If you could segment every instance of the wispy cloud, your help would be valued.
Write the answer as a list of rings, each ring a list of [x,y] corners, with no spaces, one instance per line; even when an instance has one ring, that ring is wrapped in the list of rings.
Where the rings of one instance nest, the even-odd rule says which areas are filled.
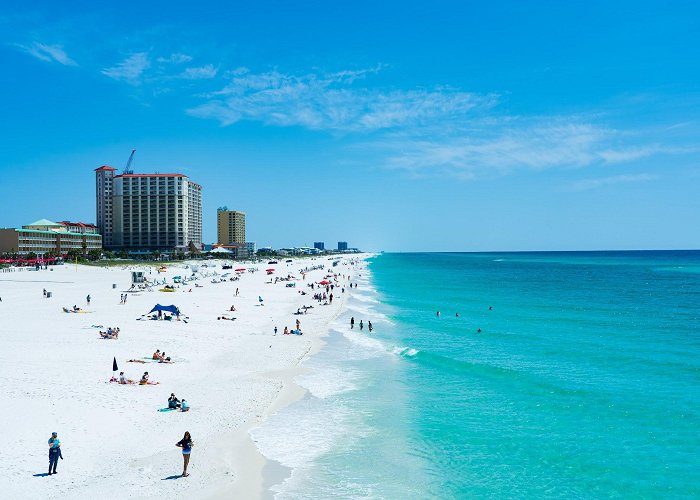
[[[159,57],[155,60],[159,63],[172,64],[181,64],[192,61],[193,58],[189,55],[180,53],[174,53],[169,56],[165,57]]]
[[[570,189],[574,191],[583,191],[590,190],[605,186],[623,183],[631,183],[644,182],[656,180],[658,176],[646,173],[639,173],[641,174],[618,175],[599,178],[587,179],[578,181],[572,184]]]
[[[200,67],[190,67],[186,68],[180,76],[181,78],[193,80],[204,79],[210,79],[216,77],[219,68],[215,68],[212,64],[208,64]]]
[[[186,110],[191,116],[218,120],[223,125],[230,125],[241,120],[259,121],[269,125],[284,126],[300,126],[312,129],[348,131],[371,131],[401,127],[431,122],[435,119],[462,116],[474,110],[492,107],[497,99],[495,95],[482,95],[449,89],[419,90],[399,90],[387,91],[353,86],[354,82],[363,79],[369,74],[378,72],[379,68],[359,70],[294,75],[273,71],[255,74],[241,69],[222,90],[205,95],[207,102]]]
[[[142,83],[142,75],[151,65],[147,52],[139,52],[131,55],[113,67],[103,69],[101,73],[116,80],[123,81],[131,85],[137,86]]]
[[[421,139],[418,135],[378,141],[373,146],[386,152],[386,166],[407,171],[415,175],[449,174],[464,178],[472,178],[496,174],[502,175],[518,169],[525,169],[538,171],[553,168],[574,168],[614,161],[615,153],[611,145],[619,134],[615,130],[583,121],[575,117],[542,118],[525,120],[506,117],[502,120],[474,121],[469,128],[456,128],[447,135],[431,140]],[[619,154],[617,160],[621,161],[623,155]]]
[[[427,141],[420,130],[394,137],[386,137],[364,145],[384,155],[385,165],[390,168],[405,171],[415,176],[450,175],[466,179],[497,175],[505,175],[517,170],[543,171],[549,169],[575,169],[598,166],[603,167],[621,164],[630,164],[655,157],[692,153],[696,149],[684,147],[670,147],[659,144],[647,144],[648,138],[644,133],[635,134],[588,121],[576,116],[538,117],[529,119],[506,117],[501,119],[477,120],[471,121],[467,127],[458,127]],[[623,182],[626,178],[620,177],[618,181]]]
[[[372,150],[374,164],[419,176],[447,175],[462,179],[508,174],[518,170],[570,169],[635,162],[657,155],[683,153],[680,149],[674,150],[633,130],[619,129],[606,125],[601,114],[558,116],[517,116],[499,108],[500,96],[492,93],[475,93],[445,86],[407,89],[383,88],[372,85],[371,78],[384,70],[385,66],[327,72],[318,69],[301,73],[288,73],[277,70],[255,72],[245,67],[226,70],[211,64],[185,65],[194,59],[187,54],[177,53],[155,58],[153,68],[147,52],[133,54],[116,66],[102,70],[105,75],[132,85],[151,84],[155,95],[166,92],[198,92],[190,97],[199,102],[185,110],[190,116],[218,121],[223,127],[242,121],[251,121],[279,127],[302,127],[308,129],[353,135],[358,149]],[[611,177],[577,185],[576,189],[591,189],[605,182],[631,182],[631,177]],[[185,86],[177,81],[190,80]],[[218,89],[211,91],[212,85],[219,85]]]
[[[62,45],[51,45],[35,42],[27,45],[17,44],[14,46],[25,52],[42,61],[49,62],[57,62],[63,65],[70,66],[77,66],[77,63],[71,58],[67,54],[64,50]]]

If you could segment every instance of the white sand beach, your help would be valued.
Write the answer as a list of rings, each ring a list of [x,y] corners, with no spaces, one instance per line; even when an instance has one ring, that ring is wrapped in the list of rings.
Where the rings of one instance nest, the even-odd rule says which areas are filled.
[[[5,403],[2,410],[5,435],[0,458],[0,490],[5,498],[154,498],[158,497],[223,498],[268,498],[265,486],[277,480],[271,471],[284,469],[271,467],[257,451],[247,432],[277,409],[304,395],[292,378],[302,370],[300,362],[319,349],[330,322],[340,313],[348,293],[348,279],[360,265],[345,256],[336,267],[326,257],[269,265],[263,262],[233,267],[258,268],[257,273],[244,272],[236,282],[234,270],[222,270],[222,261],[206,261],[216,267],[200,267],[197,276],[208,275],[179,286],[175,292],[148,291],[128,292],[126,304],[119,303],[122,295],[131,287],[131,269],[150,269],[145,277],[173,283],[173,276],[191,277],[191,262],[176,264],[160,275],[155,267],[101,267],[66,265],[38,271],[0,272],[0,393]],[[48,441],[52,431],[59,433],[64,460],[59,461],[57,475],[48,476]],[[308,284],[320,281],[334,273],[333,304],[320,305]],[[115,356],[120,370],[137,382],[145,370],[156,385],[123,385],[109,382]],[[189,468],[190,476],[182,479],[182,451],[174,445],[189,431],[195,444]],[[178,306],[182,320],[149,320],[145,315],[157,304]],[[160,412],[171,393],[190,402],[191,411]],[[147,359],[158,348],[175,361],[171,364],[157,363]],[[98,331],[118,326],[119,339],[101,339]],[[298,318],[304,335],[282,335],[284,328],[293,329]],[[301,268],[325,265],[302,278]],[[303,305],[314,306],[304,315],[293,314]],[[87,312],[65,313],[75,305]],[[296,280],[273,282],[291,274]],[[43,297],[43,288],[52,293],[50,298]],[[224,315],[236,320],[217,320]],[[146,363],[127,362],[134,358]],[[264,272],[274,267],[274,275]]]

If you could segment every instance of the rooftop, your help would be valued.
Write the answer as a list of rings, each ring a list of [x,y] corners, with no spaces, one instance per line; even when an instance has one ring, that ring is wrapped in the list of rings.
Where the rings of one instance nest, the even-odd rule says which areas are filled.
[[[60,221],[57,223],[66,226],[84,227],[89,228],[97,228],[97,226],[92,224],[86,223],[76,222],[64,221]]]
[[[168,173],[164,174],[120,174],[116,176],[115,177],[115,178],[122,177],[187,177],[187,176],[183,174],[171,173]]]
[[[57,227],[61,227],[64,225],[63,224],[50,221],[51,220],[44,219],[40,219],[26,226],[44,226]]]

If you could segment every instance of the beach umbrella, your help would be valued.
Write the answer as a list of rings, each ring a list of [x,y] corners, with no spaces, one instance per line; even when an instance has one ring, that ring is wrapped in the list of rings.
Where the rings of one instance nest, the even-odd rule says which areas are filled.
[[[114,372],[118,371],[118,367],[116,359],[116,357],[114,357],[113,360],[113,369],[112,367],[113,372]]]
[[[235,272],[244,272],[247,270],[244,268],[239,268],[235,269]]]
[[[329,281],[325,280],[321,281],[320,280],[319,284],[324,285],[329,285],[330,283]]]
[[[269,272],[273,272],[276,270],[273,268],[269,268],[271,269],[267,269],[266,272],[271,273]]]

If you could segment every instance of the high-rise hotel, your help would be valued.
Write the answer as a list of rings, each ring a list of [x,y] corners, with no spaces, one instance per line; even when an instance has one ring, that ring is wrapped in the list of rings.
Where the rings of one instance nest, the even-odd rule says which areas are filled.
[[[244,246],[246,242],[246,225],[244,212],[228,210],[225,206],[217,210],[217,228],[218,244],[227,246],[230,245]]]
[[[187,251],[190,243],[200,250],[202,237],[202,209],[201,186],[182,174],[135,174],[131,173],[115,174],[116,170],[108,165],[96,169],[96,218],[99,231],[103,236],[103,246],[107,249],[148,250],[172,250]]]

